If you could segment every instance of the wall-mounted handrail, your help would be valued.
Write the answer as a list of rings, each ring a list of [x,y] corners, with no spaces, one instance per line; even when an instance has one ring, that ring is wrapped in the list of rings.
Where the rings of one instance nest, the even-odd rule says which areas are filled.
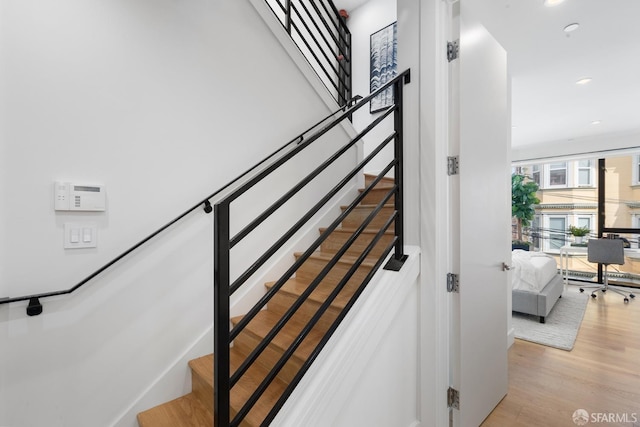
[[[92,273],[70,288],[61,290],[33,294],[16,297],[0,297],[0,305],[17,302],[28,301],[27,314],[32,316],[41,314],[43,309],[40,299],[70,294],[74,292],[125,258],[133,252],[183,219],[201,207],[207,213],[211,213],[213,209],[211,203],[226,193],[234,190],[235,186],[240,185],[243,179],[248,179],[254,174],[259,172],[261,167],[266,167],[288,149],[294,148],[305,140],[306,136],[338,114],[346,110],[344,106],[333,111],[264,158],[204,199],[200,201],[135,244]]]
[[[296,146],[214,204],[214,424],[221,427],[238,426],[249,413],[335,298],[393,224],[394,228],[391,241],[385,244],[381,255],[376,254],[375,268],[380,267],[387,255],[394,251],[384,268],[398,271],[406,259],[403,250],[403,148],[403,86],[410,82],[410,71],[406,70],[374,92],[337,114],[331,122],[323,125]],[[271,258],[334,197],[392,140],[394,145],[394,157],[367,186],[318,237],[269,288],[256,304],[230,328],[230,297]],[[376,96],[393,86],[394,101],[376,117],[368,127],[335,150],[316,160],[318,164],[298,182],[290,184],[287,189],[263,210],[253,214],[234,236],[230,231],[231,207],[234,202],[313,144],[341,122],[366,105]],[[299,219],[254,260],[249,260],[249,266],[232,280],[230,269],[232,248],[251,235],[254,230],[337,160],[352,150],[357,142],[388,118],[393,113],[393,131],[364,159],[351,170],[338,177],[339,182],[306,211],[300,214]],[[387,192],[369,214],[352,233],[321,270],[264,336],[232,372],[230,366],[231,344],[303,264],[339,226],[392,169],[394,174],[394,184],[385,186]],[[249,370],[338,262],[369,226],[384,206],[388,206],[393,196],[393,213],[358,257],[354,264],[304,326],[302,330],[262,379],[251,378],[252,384],[256,384],[254,391],[231,418],[231,390]],[[261,424],[268,425],[291,392],[293,383],[297,383],[352,305],[356,297],[352,298],[319,342],[287,388]],[[374,271],[368,274],[355,292],[358,296],[373,276]]]

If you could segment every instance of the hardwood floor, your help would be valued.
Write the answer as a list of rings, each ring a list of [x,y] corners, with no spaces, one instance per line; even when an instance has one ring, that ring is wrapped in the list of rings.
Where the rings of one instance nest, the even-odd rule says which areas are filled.
[[[507,395],[483,423],[482,427],[576,426],[572,418],[575,410],[584,409],[593,417],[600,417],[598,422],[590,421],[588,425],[598,425],[640,427],[640,295],[626,305],[620,295],[610,292],[605,295],[600,294],[596,299],[589,298],[586,312],[573,350],[569,352],[516,339],[509,352],[509,387]]]

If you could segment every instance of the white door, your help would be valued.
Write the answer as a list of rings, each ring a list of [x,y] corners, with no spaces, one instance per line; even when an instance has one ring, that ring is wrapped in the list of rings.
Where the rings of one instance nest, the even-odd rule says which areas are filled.
[[[451,180],[452,227],[458,229],[454,236],[452,259],[454,270],[459,272],[460,293],[452,295],[452,383],[459,392],[459,410],[453,410],[453,424],[462,427],[479,426],[507,393],[508,344],[507,333],[509,274],[503,270],[503,262],[509,264],[511,259],[510,236],[510,105],[506,53],[479,22],[473,19],[472,0],[462,0],[454,5],[453,18],[453,31],[459,30],[459,57],[451,63],[451,151],[459,156],[459,174]]]

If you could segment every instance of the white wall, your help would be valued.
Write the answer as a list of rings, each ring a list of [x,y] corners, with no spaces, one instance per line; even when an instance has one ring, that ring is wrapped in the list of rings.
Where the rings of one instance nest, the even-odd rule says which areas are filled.
[[[349,12],[350,16],[347,22],[348,27],[352,35],[352,75],[353,95],[367,96],[370,92],[370,35],[396,21],[397,6],[395,0],[371,0]],[[385,120],[384,124],[375,129],[365,138],[364,155],[368,154],[385,138],[393,131],[393,118]],[[369,114],[369,107],[363,107],[354,114],[353,119],[354,127],[358,130],[362,130],[374,120],[381,113]],[[392,144],[366,167],[368,172],[376,173],[383,169],[393,156]],[[399,73],[405,70],[398,68]]]
[[[252,9],[242,2],[224,1],[215,2],[87,1],[66,0],[54,3],[9,1],[2,4],[2,89],[4,95],[2,181],[6,185],[2,209],[5,231],[2,281],[11,295],[46,291],[68,286],[216,189],[313,122],[326,110],[295,68],[285,66],[291,62],[283,50],[267,49],[275,43]],[[52,187],[55,179],[106,184],[108,201],[106,213],[54,213]],[[62,250],[62,226],[66,221],[95,221],[99,227],[98,249]],[[295,95],[281,96],[288,88],[302,86]],[[282,120],[292,114],[293,120]]]
[[[363,426],[379,427],[396,426],[406,427],[419,425],[417,389],[421,367],[418,355],[419,339],[419,279],[420,253],[418,247],[406,247],[409,258],[399,272],[379,270],[318,357],[299,385],[274,420],[273,425],[286,427]]]
[[[206,196],[327,113],[327,107],[249,3],[236,1],[64,0],[50,2],[10,0],[0,4],[0,105],[2,132],[0,136],[1,234],[0,297],[70,288],[95,269]],[[67,427],[93,425],[134,425],[134,412],[189,389],[187,359],[211,351],[210,330],[212,319],[212,216],[196,211],[170,231],[73,295],[44,300],[44,315],[27,318],[23,302],[0,307],[0,425]],[[107,211],[103,213],[62,213],[53,211],[53,182],[59,179],[107,185]],[[99,232],[97,249],[63,250],[62,228],[69,221],[96,222]],[[309,171],[304,163],[271,180],[270,185],[291,182]],[[156,381],[167,383],[172,392],[146,394]],[[307,192],[291,204],[315,199]],[[341,166],[355,162],[355,151]],[[274,226],[271,222],[259,234],[269,233]],[[337,131],[334,145],[345,139]],[[270,195],[270,187],[256,190]],[[318,157],[313,151],[304,157]]]

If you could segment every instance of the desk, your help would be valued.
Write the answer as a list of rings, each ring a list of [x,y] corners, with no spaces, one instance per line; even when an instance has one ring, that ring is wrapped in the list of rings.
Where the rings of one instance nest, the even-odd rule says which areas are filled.
[[[568,282],[568,271],[569,255],[578,255],[582,254],[587,255],[587,246],[577,246],[565,245],[560,248],[560,264],[561,274],[564,279],[565,286]]]
[[[564,279],[565,284],[569,283],[568,282],[568,265],[569,255],[580,255],[582,254],[587,255],[587,246],[577,246],[565,245],[560,248],[560,264],[561,274]],[[637,259],[640,258],[640,249],[624,248],[625,257]]]

